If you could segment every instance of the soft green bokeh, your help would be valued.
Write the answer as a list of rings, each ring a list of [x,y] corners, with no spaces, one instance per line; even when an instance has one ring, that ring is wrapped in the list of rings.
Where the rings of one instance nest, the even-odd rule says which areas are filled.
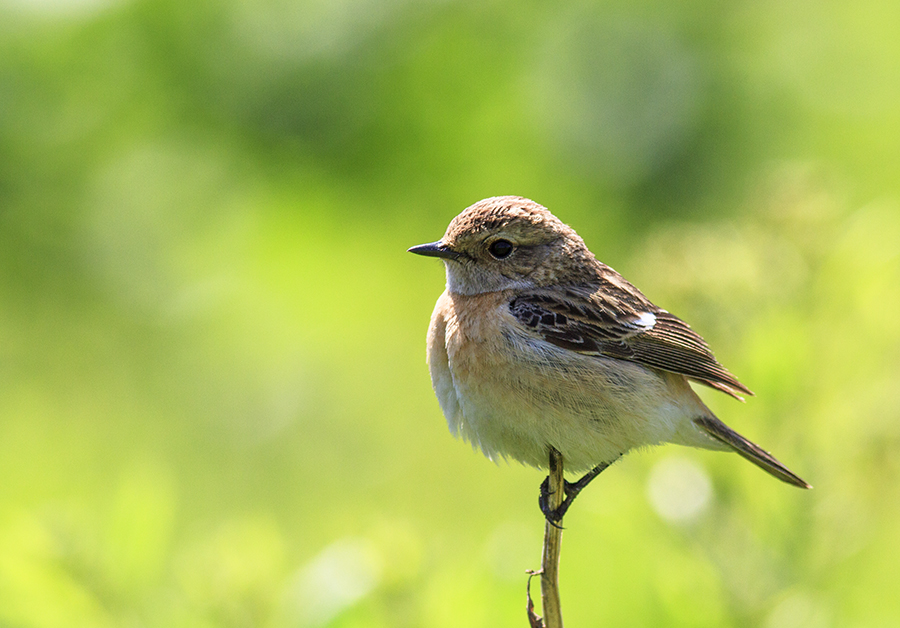
[[[817,486],[808,493],[781,484],[735,456],[670,447],[632,454],[598,478],[567,517],[562,562],[562,604],[569,625],[806,628],[900,625],[900,191],[900,4],[887,0],[854,3],[662,1],[588,3],[232,0],[2,0],[0,18],[0,625],[33,628],[115,626],[283,627],[525,626],[525,569],[538,567],[543,523],[535,501],[541,473],[515,464],[493,464],[447,434],[424,366],[424,332],[443,279],[441,264],[404,253],[408,246],[437,239],[456,212],[487,195],[518,194],[535,198],[576,228],[596,254],[705,335],[720,359],[758,394],[745,405],[702,390],[713,410]]]

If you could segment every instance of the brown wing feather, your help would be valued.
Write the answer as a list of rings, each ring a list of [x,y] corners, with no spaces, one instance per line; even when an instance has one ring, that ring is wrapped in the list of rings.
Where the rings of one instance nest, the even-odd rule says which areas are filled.
[[[632,361],[651,367],[680,374],[740,399],[740,393],[754,394],[716,360],[705,341],[683,321],[654,305],[633,288],[634,292],[620,290],[614,301],[609,298],[609,285],[600,290],[572,289],[563,297],[544,292],[519,296],[510,302],[510,311],[523,324],[540,334],[549,342],[570,350]],[[652,314],[656,321],[650,326],[647,322],[647,314]]]
[[[668,371],[679,373],[740,399],[740,393],[753,395],[752,391],[742,384],[723,366],[716,360],[705,341],[684,322],[666,311],[657,309],[653,314],[658,318],[651,330],[626,340],[625,343],[633,353],[632,359],[641,363]]]

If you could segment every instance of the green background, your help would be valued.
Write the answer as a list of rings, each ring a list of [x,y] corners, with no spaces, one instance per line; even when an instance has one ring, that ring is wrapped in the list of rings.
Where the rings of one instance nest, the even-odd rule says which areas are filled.
[[[440,263],[406,254],[408,246],[438,239],[454,214],[481,198],[505,193],[532,197],[577,229],[596,254],[705,336],[721,360],[758,394],[744,405],[705,390],[702,396],[727,423],[768,449],[816,487],[807,493],[777,482],[736,456],[668,447],[631,454],[592,484],[566,518],[561,581],[564,614],[570,626],[886,627],[900,625],[900,105],[900,2],[724,1],[571,3],[379,0],[4,0],[0,5],[0,625],[13,627],[194,626],[478,627],[525,626],[525,569],[538,568],[543,525],[536,498],[542,474],[514,463],[495,465],[446,432],[424,365],[424,334],[444,279]]]

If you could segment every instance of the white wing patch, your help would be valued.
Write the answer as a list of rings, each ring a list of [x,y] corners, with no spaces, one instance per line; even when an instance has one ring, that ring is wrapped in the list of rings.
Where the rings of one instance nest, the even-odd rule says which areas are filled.
[[[652,312],[644,312],[631,324],[640,328],[642,332],[650,331],[654,326],[658,318]]]

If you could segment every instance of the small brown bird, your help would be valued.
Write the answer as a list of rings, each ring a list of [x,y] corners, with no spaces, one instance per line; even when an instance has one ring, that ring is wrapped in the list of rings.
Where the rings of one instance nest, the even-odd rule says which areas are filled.
[[[538,203],[521,197],[505,196],[481,200],[455,217],[440,241],[410,248],[410,252],[444,260],[448,284],[436,304],[427,337],[428,362],[434,389],[451,431],[476,445],[490,458],[508,457],[539,468],[547,468],[551,447],[561,453],[568,471],[591,470],[581,481],[566,486],[568,498],[560,512],[545,512],[551,520],[558,520],[583,486],[620,456],[635,448],[667,442],[709,449],[732,450],[784,482],[807,489],[811,487],[771,455],[721,422],[693,391],[689,381],[701,383],[740,399],[753,393],[717,362],[705,341],[683,321],[655,305],[613,269],[598,261],[575,232]]]

